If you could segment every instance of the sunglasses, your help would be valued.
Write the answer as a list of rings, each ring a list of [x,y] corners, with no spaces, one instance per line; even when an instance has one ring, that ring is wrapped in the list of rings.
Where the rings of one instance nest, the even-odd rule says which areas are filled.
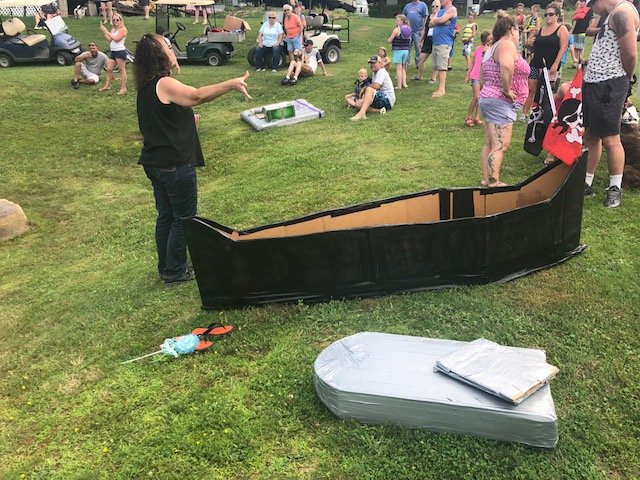
[[[276,17],[267,17],[270,19],[276,19]]]
[[[558,14],[554,13],[546,13],[545,12],[544,17],[550,17],[555,16]]]

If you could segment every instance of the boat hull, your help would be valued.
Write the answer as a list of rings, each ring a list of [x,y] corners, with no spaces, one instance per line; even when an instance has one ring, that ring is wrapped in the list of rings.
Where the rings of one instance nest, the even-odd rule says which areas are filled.
[[[204,309],[294,301],[322,301],[334,298],[362,297],[463,285],[475,285],[507,281],[565,261],[586,248],[580,241],[586,156],[570,167],[560,164],[547,167],[519,185],[494,189],[478,188],[438,189],[322,212],[292,220],[241,231],[234,230],[207,219],[196,217],[184,220],[187,240]],[[398,224],[380,224],[348,227],[350,215],[356,219],[404,202],[429,203],[439,209],[439,221]],[[541,193],[531,187],[544,181],[545,174],[554,177],[559,186],[549,198],[534,198]],[[328,231],[299,234],[284,234],[321,221],[329,225],[327,218],[334,222]],[[516,208],[494,213],[495,204],[513,201]],[[335,229],[338,221],[346,222],[344,229]]]

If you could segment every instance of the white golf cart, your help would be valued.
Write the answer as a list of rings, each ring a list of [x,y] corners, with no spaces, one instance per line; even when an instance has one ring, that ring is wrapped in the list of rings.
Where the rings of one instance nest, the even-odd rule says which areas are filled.
[[[81,43],[67,32],[67,26],[61,16],[57,15],[43,22],[44,26],[51,36],[51,41],[45,35],[26,28],[24,22],[18,17],[24,14],[25,7],[40,7],[49,4],[52,0],[0,0],[0,12],[11,12],[7,15],[0,14],[0,67],[9,67],[17,63],[55,63],[62,66],[72,64],[75,56],[82,52]]]

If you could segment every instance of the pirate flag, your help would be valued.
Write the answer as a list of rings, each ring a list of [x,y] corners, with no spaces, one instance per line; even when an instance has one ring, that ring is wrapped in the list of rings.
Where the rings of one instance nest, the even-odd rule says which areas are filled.
[[[556,113],[552,97],[553,93],[549,79],[547,67],[542,68],[542,75],[538,80],[532,108],[528,120],[524,144],[524,150],[529,153],[536,156],[542,151],[544,138],[548,127]]]
[[[558,109],[557,114],[553,119],[550,126],[547,130],[543,144],[544,149],[568,165],[572,164],[577,160],[581,153],[582,149],[582,138],[584,130],[583,124],[582,103],[582,69],[579,67],[570,87]]]

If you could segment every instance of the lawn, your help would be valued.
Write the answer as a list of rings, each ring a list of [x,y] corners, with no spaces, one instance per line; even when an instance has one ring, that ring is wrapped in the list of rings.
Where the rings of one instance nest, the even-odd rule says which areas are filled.
[[[582,241],[589,246],[583,254],[557,267],[505,284],[314,304],[279,305],[212,312],[202,312],[196,283],[165,290],[156,275],[153,231],[155,212],[150,186],[137,162],[141,145],[136,119],[133,81],[125,97],[93,88],[70,89],[71,67],[21,66],[0,71],[0,145],[0,196],[21,204],[32,226],[28,233],[0,245],[0,478],[59,479],[119,478],[260,479],[630,479],[640,477],[640,310],[638,249],[640,200],[639,192],[624,192],[622,207],[610,211],[602,206],[607,177],[604,161],[596,174],[597,198],[585,200]],[[255,73],[248,80],[252,104],[235,92],[196,109],[203,117],[199,129],[207,165],[199,171],[199,214],[229,226],[245,228],[330,208],[436,187],[477,185],[480,179],[479,155],[483,131],[463,126],[471,87],[465,85],[462,58],[457,50],[445,98],[432,100],[433,85],[412,81],[391,112],[354,125],[341,99],[351,90],[358,70],[392,30],[393,20],[352,17],[352,43],[343,46],[341,62],[327,67],[333,76],[306,79],[294,87],[280,87],[281,74]],[[560,372],[552,384],[561,439],[555,450],[545,450],[467,436],[347,422],[334,418],[316,397],[312,380],[314,359],[329,343],[364,330],[467,341],[483,337],[508,345],[543,349]],[[240,112],[250,106],[303,97],[326,111],[326,118],[258,134],[240,120]],[[214,321],[235,325],[235,332],[207,353],[177,359],[157,358],[122,366],[120,362],[155,350],[164,338],[181,334]],[[243,12],[253,28],[235,59],[221,68],[185,64],[178,79],[196,87],[242,74],[259,25],[259,12]],[[518,123],[503,169],[503,182],[516,183],[541,168],[541,160],[523,153],[524,124]],[[100,39],[97,18],[69,19],[70,31],[84,43]],[[127,45],[153,27],[139,18],[126,18],[130,33]],[[481,28],[490,28],[491,18],[481,17]]]

